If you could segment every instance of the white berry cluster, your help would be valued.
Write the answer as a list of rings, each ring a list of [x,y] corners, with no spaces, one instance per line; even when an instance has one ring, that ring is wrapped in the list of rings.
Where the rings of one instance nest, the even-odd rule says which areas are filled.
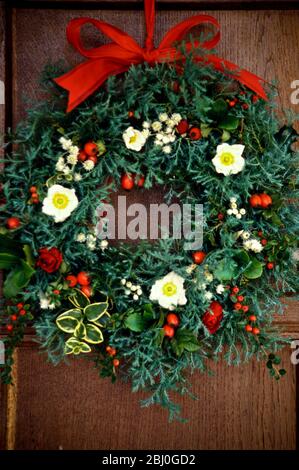
[[[227,210],[227,214],[230,215],[234,215],[237,219],[241,219],[243,215],[247,214],[245,208],[242,208],[238,209],[237,200],[237,198],[235,197],[231,197],[230,200],[230,209]]]
[[[250,232],[244,230],[240,230],[242,231],[237,232],[237,238],[241,237],[243,241],[243,246],[246,251],[252,251],[256,253],[258,253],[262,251],[263,250],[263,246],[260,242],[260,241],[256,239],[252,236]]]
[[[121,282],[121,286],[122,284],[125,288],[125,293],[127,296],[131,295],[133,296],[133,300],[138,300],[139,298],[142,294],[142,290],[140,285],[135,285],[130,281],[125,280],[127,279],[122,279]]]
[[[96,236],[92,234],[87,234],[86,236],[84,232],[77,234],[76,240],[77,242],[82,243],[86,243],[87,248],[92,251],[94,251],[97,247],[97,238]],[[99,248],[103,251],[108,248],[109,242],[106,240],[101,240],[99,244]]]
[[[150,126],[152,130],[155,135],[155,140],[154,142],[156,146],[162,147],[162,151],[166,154],[171,154],[171,145],[176,139],[175,127],[178,125],[182,118],[180,114],[178,113],[171,114],[170,116],[166,113],[159,113],[158,120],[151,123],[143,123]]]
[[[59,141],[63,149],[66,153],[58,158],[56,165],[56,171],[60,172],[69,177],[69,179],[74,179],[75,181],[79,181],[83,178],[80,173],[74,173],[75,168],[78,163],[79,147],[73,144],[72,140],[64,137],[60,137]],[[95,166],[92,160],[88,159],[82,163],[83,168],[87,171],[91,171]]]

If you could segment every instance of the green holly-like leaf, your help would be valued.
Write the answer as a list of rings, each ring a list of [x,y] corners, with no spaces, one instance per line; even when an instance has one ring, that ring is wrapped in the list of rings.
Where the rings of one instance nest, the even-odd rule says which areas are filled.
[[[240,122],[238,118],[234,116],[233,116],[228,115],[221,119],[218,125],[219,128],[224,130],[229,131],[236,130],[238,127]]]
[[[90,343],[96,344],[99,343],[103,342],[103,335],[100,329],[96,326],[92,324],[87,324],[86,327],[86,333],[84,337],[84,340]]]
[[[141,314],[143,313],[135,312],[127,316],[124,322],[125,327],[135,332],[141,332],[145,330],[148,324],[148,322],[146,318]]]
[[[194,334],[190,331],[185,329],[179,329],[176,333],[175,338],[171,341],[171,345],[176,355],[181,356],[184,351],[193,352],[197,351],[200,347],[198,340]]]
[[[250,263],[250,264],[246,270],[243,273],[244,276],[249,279],[255,279],[260,278],[263,272],[263,264],[255,258],[251,258]]]
[[[59,329],[67,333],[73,333],[78,325],[80,324],[82,317],[82,315],[80,309],[72,309],[63,313],[56,318],[56,323]]]
[[[88,320],[89,321],[96,321],[100,319],[103,315],[107,313],[108,305],[108,301],[104,302],[94,303],[89,305],[84,308],[84,314]]]
[[[16,265],[12,271],[10,271],[5,280],[4,285],[3,292],[5,297],[10,298],[15,297],[23,288],[27,286],[32,276],[35,272],[33,268],[29,264],[24,261],[19,259],[19,263]]]
[[[216,269],[215,268],[214,274],[217,279],[221,281],[225,281],[230,280],[236,275],[237,267],[237,263],[231,258],[227,258],[222,260],[218,263],[218,265]]]
[[[214,120],[214,121],[217,120],[217,121],[223,118],[223,115],[227,114],[228,108],[226,101],[221,98],[219,98],[213,103],[212,107],[208,112],[208,117]]]

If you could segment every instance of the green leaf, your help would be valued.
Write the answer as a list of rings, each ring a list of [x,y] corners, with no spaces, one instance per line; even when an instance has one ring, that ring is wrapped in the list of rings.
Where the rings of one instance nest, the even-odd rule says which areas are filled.
[[[108,306],[108,302],[101,302],[97,303],[94,303],[89,305],[84,308],[84,314],[89,321],[95,321],[102,317],[103,315],[107,313]]]
[[[0,254],[0,269],[9,269],[19,262],[19,257],[10,253],[3,252],[1,253]]]
[[[5,297],[10,298],[14,297],[18,294],[20,290],[27,286],[32,276],[36,272],[24,261],[19,259],[19,264],[15,266],[15,268],[11,271],[10,271],[5,280],[4,285],[3,292]]]
[[[226,101],[221,98],[219,98],[214,102],[212,107],[208,112],[208,117],[209,117],[214,120],[219,120],[227,113],[228,107]]]
[[[78,289],[74,289],[76,293],[75,294],[75,295],[70,296],[69,299],[72,304],[76,306],[75,307],[83,309],[84,308],[91,303],[88,297]]]
[[[236,130],[238,127],[240,122],[238,118],[234,116],[230,116],[228,115],[221,119],[218,125],[219,128],[229,131]]]
[[[66,342],[65,347],[65,351],[64,349],[65,354],[73,354],[77,355],[81,353],[81,352],[86,353],[90,352],[91,350],[90,346],[87,344],[78,340],[78,339],[74,337],[70,337]]]
[[[190,352],[194,352],[200,349],[200,345],[197,338],[196,337],[191,331],[184,329],[178,329],[174,339],[171,341],[171,345],[176,355],[180,356],[184,351],[184,350]]]
[[[109,313],[108,312],[104,312],[98,320],[94,320],[91,322],[98,326],[102,328],[105,328],[110,321],[111,317]]]
[[[74,331],[74,336],[76,336],[78,338],[83,339],[86,335],[86,327],[83,322],[82,320],[76,327]]]
[[[148,321],[143,317],[144,316],[140,313],[135,312],[126,317],[126,318],[124,322],[125,327],[135,332],[141,332],[145,330],[148,324]]]
[[[282,376],[286,374],[286,370],[284,369],[280,369],[279,372],[280,375]]]
[[[263,272],[263,264],[255,258],[251,258],[251,261],[249,266],[243,273],[244,276],[249,279],[255,279],[260,278]]]
[[[0,243],[1,251],[7,253],[13,254],[17,256],[21,257],[23,256],[22,247],[20,243],[14,239],[10,237],[0,234]]]
[[[31,247],[29,245],[25,244],[24,246],[23,244],[23,252],[25,255],[26,262],[32,267],[35,265],[35,260],[32,253]]]
[[[236,274],[237,264],[234,260],[230,258],[226,258],[226,259],[221,260],[218,264],[217,268],[214,270],[214,274],[217,279],[221,281],[231,280]]]
[[[63,313],[56,318],[56,323],[59,329],[67,333],[73,333],[78,325],[80,324],[80,321],[82,317],[81,312],[79,309],[72,309]]]
[[[95,344],[103,342],[104,339],[101,330],[96,326],[92,324],[87,324],[86,327],[86,333],[84,339],[86,341],[90,343],[94,343]]]

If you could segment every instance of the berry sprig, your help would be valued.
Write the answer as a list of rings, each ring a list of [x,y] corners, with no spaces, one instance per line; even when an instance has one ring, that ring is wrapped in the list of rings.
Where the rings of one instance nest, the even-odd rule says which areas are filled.
[[[87,297],[91,297],[93,295],[93,291],[91,285],[91,278],[89,274],[83,271],[82,271],[77,274],[78,275],[71,274],[67,275],[65,279],[67,282],[70,288],[74,288],[78,286],[79,284],[79,287],[82,293],[86,295]]]
[[[175,329],[179,326],[180,322],[179,318],[176,314],[172,313],[168,313],[166,317],[166,322],[167,322],[163,327],[164,332],[164,336],[169,338],[173,338],[175,334]]]

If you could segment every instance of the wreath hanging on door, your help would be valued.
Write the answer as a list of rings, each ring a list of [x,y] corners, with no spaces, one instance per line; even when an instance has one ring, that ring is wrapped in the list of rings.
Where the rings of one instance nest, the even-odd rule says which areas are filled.
[[[3,382],[10,383],[14,348],[21,339],[27,324],[33,324],[39,340],[54,364],[69,356],[83,356],[92,359],[103,377],[130,378],[134,391],[144,389],[151,392],[144,405],[157,403],[168,408],[172,417],[179,415],[179,408],[169,397],[170,390],[185,393],[189,390],[188,369],[205,371],[208,358],[217,359],[222,352],[228,364],[238,364],[254,356],[265,359],[271,376],[278,380],[285,372],[276,351],[289,341],[273,328],[273,314],[282,312],[281,295],[297,290],[294,250],[298,221],[294,202],[298,195],[296,172],[299,157],[291,147],[297,135],[290,123],[281,124],[276,114],[273,89],[256,76],[208,52],[219,40],[219,25],[213,17],[198,14],[168,31],[157,50],[153,48],[154,1],[145,1],[147,40],[144,50],[129,36],[108,24],[86,18],[72,20],[68,27],[68,39],[87,60],[73,70],[53,80],[61,72],[55,67],[48,67],[42,79],[49,97],[28,111],[28,119],[19,125],[13,138],[14,148],[7,156],[3,183],[0,267],[5,269],[3,323],[5,329],[6,362],[1,371]],[[114,245],[96,235],[100,204],[109,201],[111,192],[119,189],[144,191],[158,184],[166,188],[166,201],[179,197],[181,204],[204,204],[203,246],[196,250],[185,250],[185,240],[161,239],[152,243],[143,241],[136,245],[122,243]],[[90,22],[114,41],[96,49],[84,50],[80,38],[80,27]],[[202,23],[214,26],[217,31],[211,40],[181,42],[191,28]],[[68,109],[65,113],[65,90],[69,91]]]

